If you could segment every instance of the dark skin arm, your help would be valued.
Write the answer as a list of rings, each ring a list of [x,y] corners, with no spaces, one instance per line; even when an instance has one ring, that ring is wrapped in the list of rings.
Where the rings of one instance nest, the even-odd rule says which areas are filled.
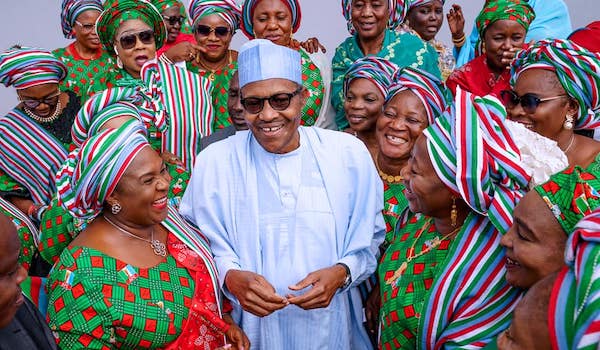
[[[324,53],[326,52],[326,48],[321,44],[317,38],[313,37],[314,38],[310,38],[303,42],[300,42],[300,46],[303,48],[310,54],[318,52],[320,50]]]
[[[306,277],[296,284],[288,287],[293,291],[298,291],[312,285],[312,288],[303,294],[297,295],[289,294],[286,296],[289,303],[294,304],[306,310],[318,308],[324,308],[328,306],[336,292],[344,283],[346,276],[346,271],[344,267],[340,265],[336,265],[322,269],[309,273]]]
[[[230,325],[229,330],[225,333],[228,343],[220,349],[245,350],[250,349],[250,342],[248,338],[241,328],[237,325],[229,314],[224,314],[223,319],[226,323]]]
[[[243,309],[259,317],[263,317],[283,308],[290,303],[285,298],[277,294],[274,288],[263,276],[249,271],[237,270],[229,270],[226,275],[225,280],[225,284],[227,288],[239,301]]]

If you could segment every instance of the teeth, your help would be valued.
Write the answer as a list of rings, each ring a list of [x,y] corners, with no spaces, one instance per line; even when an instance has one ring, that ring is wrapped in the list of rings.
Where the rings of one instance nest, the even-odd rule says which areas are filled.
[[[407,143],[407,140],[397,137],[389,135],[386,135],[386,139],[394,143],[403,144]]]
[[[282,128],[282,126],[277,126],[279,127],[273,127],[269,128],[265,127],[261,128],[263,131],[264,132],[273,132],[278,130]]]
[[[154,201],[155,204],[160,204],[158,205],[165,203],[167,201],[167,197],[164,197],[158,200]]]
[[[518,262],[511,259],[507,257],[506,256],[507,263],[511,265],[520,266],[520,264]]]

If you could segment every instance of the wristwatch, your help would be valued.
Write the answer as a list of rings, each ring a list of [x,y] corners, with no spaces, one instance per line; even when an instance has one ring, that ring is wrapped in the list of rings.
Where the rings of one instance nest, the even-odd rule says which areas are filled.
[[[351,284],[352,280],[351,276],[351,272],[349,268],[346,264],[342,263],[338,263],[335,265],[340,265],[344,268],[346,272],[346,276],[344,282],[340,288],[340,289],[344,289],[348,287]]]

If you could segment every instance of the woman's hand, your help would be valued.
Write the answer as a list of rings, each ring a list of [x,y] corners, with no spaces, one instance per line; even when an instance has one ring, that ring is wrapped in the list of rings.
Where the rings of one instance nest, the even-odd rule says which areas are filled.
[[[381,305],[380,289],[379,284],[376,284],[367,299],[365,306],[366,328],[370,334],[376,334],[378,329],[379,319],[379,313]]]
[[[169,164],[175,165],[184,166],[182,160],[172,153],[168,152],[165,152],[161,153],[162,160]]]
[[[203,51],[198,45],[186,41],[177,44],[172,47],[163,53],[172,62],[192,61],[196,56],[198,52]]]
[[[453,4],[447,15],[447,19],[449,28],[451,33],[454,40],[460,40],[464,35],[464,28],[465,22],[461,7],[457,4]]]
[[[8,200],[21,211],[26,215],[30,214],[28,212],[30,208],[34,203],[31,199],[27,199],[15,196],[11,196]]]
[[[230,315],[224,313],[223,320],[230,325],[229,330],[225,333],[228,343],[223,347],[219,349],[243,350],[247,350],[250,349],[250,342],[248,338],[241,328],[234,322]]]
[[[300,46],[306,50],[310,55],[319,51],[319,49],[324,53],[326,52],[326,48],[321,44],[317,38],[313,37],[314,38],[310,38],[303,42],[300,42]]]

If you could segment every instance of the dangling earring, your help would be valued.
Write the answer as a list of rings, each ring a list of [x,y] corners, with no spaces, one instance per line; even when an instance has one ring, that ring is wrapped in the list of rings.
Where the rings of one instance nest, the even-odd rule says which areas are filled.
[[[117,62],[116,63],[118,67],[118,68],[123,69],[123,64],[119,56],[117,54],[116,58]]]
[[[120,204],[118,203],[116,203],[111,206],[111,211],[113,215],[117,215],[121,210],[122,208]]]
[[[569,130],[573,129],[574,125],[574,116],[569,114],[567,114],[565,118],[565,120],[563,124],[564,129]]]
[[[450,215],[451,217],[451,225],[452,227],[456,227],[457,225],[457,220],[458,212],[456,206],[456,198],[454,197],[452,197],[452,207]]]

